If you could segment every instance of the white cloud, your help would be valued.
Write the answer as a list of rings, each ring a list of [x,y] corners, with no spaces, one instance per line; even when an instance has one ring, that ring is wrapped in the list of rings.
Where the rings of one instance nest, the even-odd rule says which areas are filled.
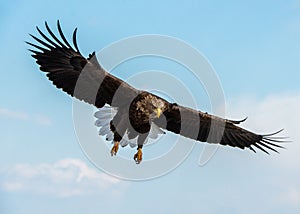
[[[52,122],[48,117],[41,115],[35,115],[34,117],[34,121],[39,124],[42,125],[48,126],[52,124]]]
[[[110,192],[108,195],[113,195],[120,194],[115,190],[121,188],[114,188],[117,186],[122,188],[125,186],[120,184],[121,181],[104,173],[99,172],[95,169],[90,168],[82,161],[78,159],[63,159],[51,164],[46,163],[33,165],[34,164],[18,164],[13,166],[8,170],[2,170],[2,177],[4,178],[0,185],[0,188],[9,192],[29,192],[39,194],[48,194],[59,197],[65,197],[77,195],[97,194]]]
[[[257,133],[268,134],[284,128],[284,131],[277,136],[288,136],[292,142],[283,144],[286,148],[286,150],[280,150],[280,155],[275,155],[274,159],[276,163],[286,168],[300,169],[300,164],[299,166],[300,158],[299,154],[300,148],[300,137],[299,126],[300,116],[299,112],[300,106],[300,94],[282,94],[274,96],[270,96],[262,100],[249,97],[245,97],[241,99],[230,100],[227,105],[228,117],[230,118],[238,119],[242,117],[248,116],[248,118],[241,126]]]
[[[29,115],[24,112],[18,111],[13,111],[9,109],[4,108],[0,108],[0,115],[3,116],[13,119],[22,120],[27,120],[29,119]]]
[[[288,136],[292,142],[288,143],[282,144],[287,149],[279,149],[280,154],[271,154],[268,161],[264,160],[259,162],[260,166],[265,165],[266,169],[274,168],[274,172],[278,172],[278,176],[271,178],[275,188],[280,192],[279,196],[275,200],[279,203],[283,203],[289,205],[293,205],[300,206],[300,182],[299,184],[300,176],[300,158],[299,154],[300,148],[300,135],[299,126],[300,116],[299,112],[300,106],[300,93],[282,94],[271,96],[261,100],[250,97],[245,97],[228,101],[227,109],[227,117],[235,119],[243,118],[248,115],[248,119],[242,125],[244,128],[249,129],[257,133],[272,133],[284,127],[284,131],[277,136]]]
[[[40,125],[50,126],[52,123],[51,119],[43,115],[31,115],[27,113],[22,111],[18,111],[0,107],[0,117],[3,117],[16,120],[31,121]]]
[[[289,188],[282,196],[282,201],[285,202],[286,202],[292,205],[300,205],[300,190],[294,187],[293,188]]]

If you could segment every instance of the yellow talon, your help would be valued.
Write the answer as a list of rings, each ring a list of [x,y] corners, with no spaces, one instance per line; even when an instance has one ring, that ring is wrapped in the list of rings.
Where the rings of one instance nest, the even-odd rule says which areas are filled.
[[[134,159],[137,165],[138,164],[142,161],[142,148],[138,148],[138,152],[134,155]]]
[[[119,142],[118,141],[114,143],[114,145],[111,150],[111,156],[115,156],[117,154],[119,147]]]

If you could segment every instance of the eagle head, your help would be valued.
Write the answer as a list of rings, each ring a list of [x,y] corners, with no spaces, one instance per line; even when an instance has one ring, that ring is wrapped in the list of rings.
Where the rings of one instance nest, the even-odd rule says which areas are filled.
[[[166,102],[163,100],[151,94],[148,94],[144,96],[137,102],[137,107],[136,109],[144,115],[144,119],[147,120],[152,120],[160,117],[167,107]]]
[[[162,100],[155,97],[154,96],[151,100],[151,107],[152,113],[151,115],[150,113],[150,119],[153,119],[158,118],[162,115],[161,114],[165,109],[165,104]],[[151,116],[152,115],[152,117]]]

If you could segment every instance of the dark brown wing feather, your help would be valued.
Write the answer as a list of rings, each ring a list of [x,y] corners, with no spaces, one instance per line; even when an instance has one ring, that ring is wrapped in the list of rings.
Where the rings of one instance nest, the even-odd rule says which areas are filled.
[[[272,135],[279,133],[279,132],[274,133],[270,135],[260,135],[244,129],[235,125],[246,120],[236,121],[228,120],[224,119],[205,113],[188,108],[180,106],[176,104],[170,104],[168,109],[164,113],[165,118],[167,122],[165,127],[163,127],[163,120],[157,120],[156,123],[159,126],[177,134],[193,139],[204,142],[213,143],[219,143],[223,145],[229,145],[229,146],[241,148],[241,149],[248,148],[255,152],[253,146],[267,153],[269,152],[266,150],[278,151],[274,148],[285,148],[278,144],[286,141],[281,138],[272,137]]]
[[[56,87],[79,99],[94,105],[99,108],[107,104],[117,107],[127,104],[138,94],[138,91],[120,79],[107,73],[99,64],[95,56],[95,53],[90,54],[87,59],[83,57],[78,48],[76,37],[77,30],[76,28],[73,34],[73,44],[75,49],[69,44],[62,31],[58,20],[57,24],[58,30],[61,40],[57,38],[45,22],[45,25],[50,37],[47,37],[37,26],[37,30],[43,38],[44,40],[38,38],[30,34],[39,44],[38,45],[28,42],[27,43],[39,50],[30,50],[40,66],[40,70],[46,72],[48,77]],[[113,103],[113,98],[117,90],[122,94],[116,97],[119,97],[117,101]]]

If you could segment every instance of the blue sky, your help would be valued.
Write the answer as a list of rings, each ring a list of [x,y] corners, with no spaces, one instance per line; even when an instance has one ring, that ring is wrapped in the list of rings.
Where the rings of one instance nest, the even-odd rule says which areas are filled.
[[[135,212],[152,213],[172,212],[177,213],[197,213],[201,212],[214,213],[283,213],[298,213],[300,209],[300,168],[299,163],[300,137],[298,129],[300,98],[299,74],[300,66],[300,1],[186,1],[182,4],[171,1],[118,1],[91,1],[87,3],[82,1],[13,1],[1,1],[0,6],[0,18],[1,28],[0,38],[2,51],[0,55],[1,64],[0,105],[0,144],[0,213],[129,213]],[[64,31],[68,36],[78,26],[78,43],[83,54],[86,55],[122,38],[142,34],[161,34],[176,37],[186,42],[203,53],[214,67],[222,84],[226,100],[227,116],[233,118],[249,117],[243,126],[258,132],[271,132],[281,128],[287,129],[283,134],[291,137],[293,141],[279,154],[268,155],[224,147],[220,147],[214,157],[203,168],[196,165],[204,144],[197,144],[187,159],[177,168],[168,174],[152,180],[137,182],[119,180],[106,174],[91,164],[79,146],[74,130],[72,116],[72,99],[52,86],[30,56],[24,41],[31,40],[28,33],[35,33],[35,25],[42,28],[45,20],[54,28],[57,19],[60,19]],[[159,69],[163,67],[165,71],[172,72],[172,64],[169,68],[160,60],[147,59],[143,61],[136,60],[121,66],[114,71],[122,77],[122,69],[137,71],[141,69]],[[202,105],[204,110],[208,108],[207,102]]]

